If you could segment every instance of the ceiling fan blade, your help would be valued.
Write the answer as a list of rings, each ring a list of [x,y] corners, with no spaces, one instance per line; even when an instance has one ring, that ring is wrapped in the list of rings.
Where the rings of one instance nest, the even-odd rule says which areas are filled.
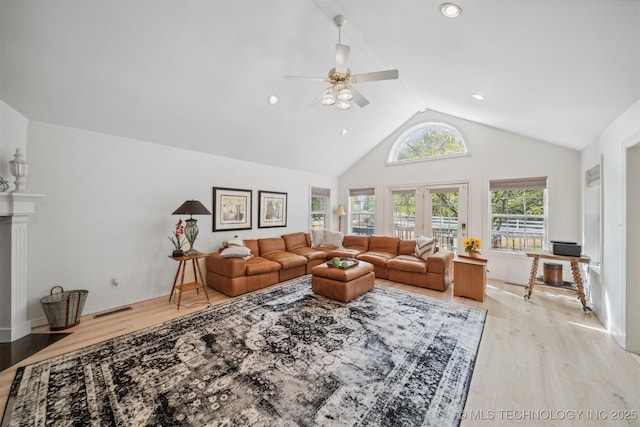
[[[302,76],[298,76],[286,75],[283,77],[287,80],[310,80],[317,81],[328,82],[328,79],[325,77],[318,77]]]
[[[336,63],[335,72],[345,74],[347,73],[347,64],[350,51],[350,47],[345,45],[336,44]]]
[[[365,106],[369,104],[369,102],[362,94],[352,87],[350,87],[351,93],[352,91],[353,100],[359,107],[364,108]]]
[[[374,81],[385,80],[398,79],[399,74],[397,69],[389,70],[373,72],[360,74],[352,76],[353,79],[355,79],[355,82],[360,83]]]

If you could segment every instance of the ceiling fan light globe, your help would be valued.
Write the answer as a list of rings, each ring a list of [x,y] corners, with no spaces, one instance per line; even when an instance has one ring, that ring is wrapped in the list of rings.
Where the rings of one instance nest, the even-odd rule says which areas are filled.
[[[328,93],[326,93],[322,98],[321,103],[324,105],[328,106],[332,105],[336,103],[336,99],[335,98],[332,94]]]
[[[341,101],[336,104],[337,109],[346,110],[351,108],[351,106],[349,102],[347,101]]]
[[[341,101],[350,101],[353,97],[351,90],[350,91],[347,87],[339,92],[337,98]]]

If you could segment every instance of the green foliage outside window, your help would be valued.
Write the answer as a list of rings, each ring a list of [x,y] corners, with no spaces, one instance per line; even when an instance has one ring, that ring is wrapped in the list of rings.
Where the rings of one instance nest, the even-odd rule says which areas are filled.
[[[466,146],[460,133],[455,129],[443,124],[429,123],[413,131],[404,138],[396,150],[394,158],[390,161],[399,161],[424,158],[444,156],[466,152]]]
[[[491,202],[491,248],[512,251],[522,251],[532,249],[542,249],[545,232],[545,205],[543,189],[533,189],[529,190],[499,190],[490,192]]]

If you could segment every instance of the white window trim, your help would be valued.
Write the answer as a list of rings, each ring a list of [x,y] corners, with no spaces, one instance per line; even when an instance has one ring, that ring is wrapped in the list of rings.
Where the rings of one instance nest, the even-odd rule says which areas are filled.
[[[432,121],[424,121],[413,126],[402,132],[391,147],[386,163],[387,166],[401,164],[413,163],[417,162],[438,160],[459,157],[468,156],[470,153],[465,135],[455,126],[444,121]],[[465,149],[465,153],[455,153],[447,155],[433,156],[403,160],[394,160],[400,147],[402,146],[407,136],[419,129],[428,127],[430,126],[441,126],[449,128],[460,134]]]

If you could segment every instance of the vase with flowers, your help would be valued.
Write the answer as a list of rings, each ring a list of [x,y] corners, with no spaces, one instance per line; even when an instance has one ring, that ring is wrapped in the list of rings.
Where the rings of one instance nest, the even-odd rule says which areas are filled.
[[[173,245],[174,245],[174,249],[172,253],[172,257],[179,257],[184,255],[184,251],[182,249],[184,242],[183,236],[184,234],[184,225],[181,218],[176,225],[175,229],[173,233],[169,238]]]
[[[465,252],[471,257],[476,258],[480,255],[481,241],[480,239],[474,237],[470,237],[462,241]]]

